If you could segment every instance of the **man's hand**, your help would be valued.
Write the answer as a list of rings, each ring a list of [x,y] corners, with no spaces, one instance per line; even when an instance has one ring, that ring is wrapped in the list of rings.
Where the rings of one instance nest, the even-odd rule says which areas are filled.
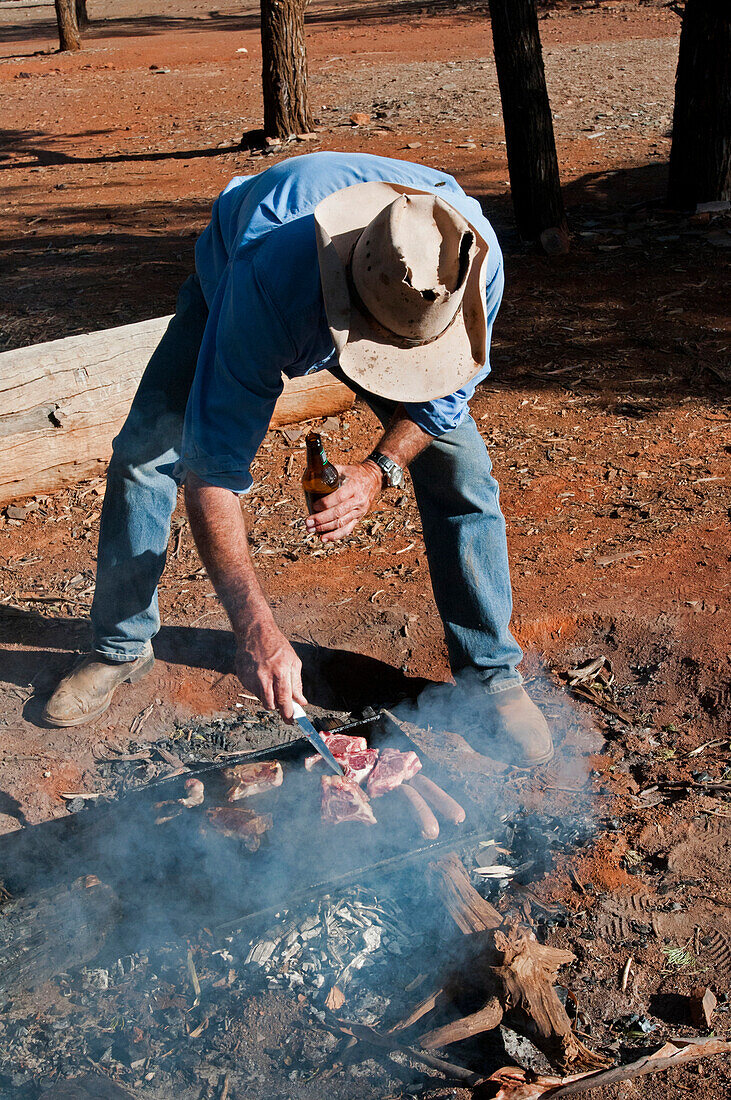
[[[336,541],[350,534],[358,523],[369,511],[382,490],[382,475],[378,465],[367,460],[356,466],[342,466],[336,467],[341,477],[342,483],[338,489],[316,503],[314,507],[314,514],[307,518],[306,525],[308,532],[318,535],[323,543]]]
[[[254,621],[239,642],[236,655],[236,672],[243,686],[257,696],[268,709],[277,709],[286,721],[293,721],[293,699],[301,705],[307,704],[303,693],[301,676],[302,664],[288,641],[272,621]]]

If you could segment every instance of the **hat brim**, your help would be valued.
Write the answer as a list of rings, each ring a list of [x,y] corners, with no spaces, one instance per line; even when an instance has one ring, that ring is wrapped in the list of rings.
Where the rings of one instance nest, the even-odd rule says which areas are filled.
[[[461,307],[450,326],[432,342],[418,347],[407,347],[390,341],[351,300],[348,284],[347,267],[353,245],[364,228],[387,206],[399,196],[435,193],[397,184],[374,181],[350,186],[335,192],[319,203],[314,212],[323,296],[329,326],[343,373],[368,392],[395,402],[425,402],[453,393],[468,382],[485,362],[487,332],[485,263],[490,247],[474,226],[476,250],[469,272]]]

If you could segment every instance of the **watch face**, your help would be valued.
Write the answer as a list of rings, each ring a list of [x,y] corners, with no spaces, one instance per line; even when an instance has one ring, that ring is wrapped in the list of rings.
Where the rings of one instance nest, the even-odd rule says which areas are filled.
[[[393,468],[390,472],[389,480],[392,487],[400,488],[404,482],[404,475],[402,470],[398,468]]]

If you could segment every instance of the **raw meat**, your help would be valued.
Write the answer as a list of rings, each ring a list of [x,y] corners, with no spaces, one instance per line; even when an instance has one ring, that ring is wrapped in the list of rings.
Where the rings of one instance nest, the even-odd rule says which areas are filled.
[[[232,802],[263,793],[281,785],[283,781],[283,772],[280,762],[276,760],[269,760],[241,764],[225,769],[223,775],[230,785],[227,794],[227,801]]]
[[[168,800],[155,803],[153,807],[156,815],[155,824],[160,825],[168,822],[181,815],[184,808],[191,808],[201,805],[204,800],[204,784],[198,779],[191,777],[186,780],[184,785],[187,792],[185,797],[175,800]]]
[[[453,824],[460,824],[464,822],[466,817],[464,808],[436,784],[423,775],[416,775],[413,780],[413,786],[417,789],[428,804],[437,814]]]
[[[204,784],[199,779],[191,777],[186,780],[184,785],[187,792],[187,795],[179,800],[181,806],[189,808],[201,805],[204,800]]]
[[[344,770],[345,777],[351,779],[360,784],[370,775],[376,765],[379,753],[377,749],[366,749],[362,751],[351,752],[344,756],[335,756],[336,760],[340,763]]]
[[[321,808],[323,821],[329,824],[336,824],[348,821],[358,821],[369,824],[376,824],[376,819],[369,805],[369,798],[354,780],[334,775],[322,776],[322,795]]]
[[[367,742],[364,736],[353,736],[335,733],[331,734],[324,732],[322,736],[327,746],[339,762],[343,763],[342,758],[356,752],[363,752],[368,750]],[[310,771],[317,763],[323,759],[318,753],[305,758],[305,768]]]
[[[220,807],[207,810],[208,820],[213,827],[225,836],[243,840],[247,848],[252,851],[256,851],[260,845],[260,837],[273,826],[272,814],[259,814],[244,808]]]
[[[392,748],[385,748],[381,752],[378,762],[368,778],[367,790],[370,797],[377,797],[395,789],[405,782],[411,779],[421,768],[421,763],[416,753],[412,751],[403,752]]]

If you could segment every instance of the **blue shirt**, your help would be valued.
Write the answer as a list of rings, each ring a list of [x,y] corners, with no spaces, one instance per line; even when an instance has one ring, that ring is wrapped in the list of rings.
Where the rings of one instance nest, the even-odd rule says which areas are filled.
[[[175,472],[182,478],[191,470],[204,481],[243,494],[253,485],[249,467],[266,433],[285,376],[289,379],[336,364],[322,296],[313,212],[319,201],[337,190],[366,181],[388,181],[433,192],[452,204],[476,227],[490,246],[487,262],[488,350],[492,325],[503,293],[503,263],[497,240],[477,201],[467,196],[451,176],[420,165],[364,154],[321,152],[288,159],[255,176],[234,178],[215,202],[210,223],[195,245],[196,267],[209,312],[184,422],[181,459]],[[477,384],[489,373],[489,360],[476,376],[456,393],[430,402],[404,405],[409,415],[424,431],[436,437],[460,424]]]

